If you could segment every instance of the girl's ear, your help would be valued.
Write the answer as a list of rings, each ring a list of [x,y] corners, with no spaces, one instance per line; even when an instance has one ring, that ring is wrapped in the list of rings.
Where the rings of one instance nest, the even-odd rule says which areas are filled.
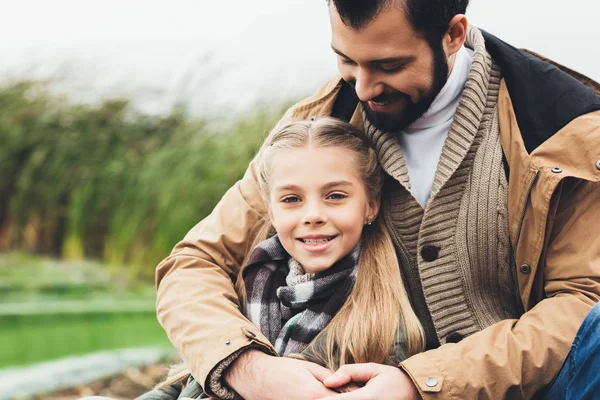
[[[378,198],[370,200],[368,204],[368,206],[366,216],[367,221],[372,221],[377,217],[380,207],[380,199],[378,196]]]
[[[269,202],[265,200],[265,207],[267,211],[269,219],[269,220],[271,223],[272,226],[273,224],[273,216],[271,208]]]

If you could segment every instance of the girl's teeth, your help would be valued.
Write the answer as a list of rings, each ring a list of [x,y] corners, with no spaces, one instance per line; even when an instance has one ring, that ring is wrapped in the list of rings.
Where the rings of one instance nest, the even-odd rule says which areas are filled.
[[[322,244],[327,242],[331,239],[325,238],[323,239],[303,239],[303,241],[304,243],[313,245]]]

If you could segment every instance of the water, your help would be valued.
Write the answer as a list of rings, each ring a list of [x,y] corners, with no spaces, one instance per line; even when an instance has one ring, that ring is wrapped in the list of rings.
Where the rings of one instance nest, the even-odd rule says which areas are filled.
[[[226,114],[246,109],[258,101],[275,103],[308,95],[336,72],[335,59],[329,47],[330,34],[325,0],[263,0],[259,2],[240,0],[213,2],[190,0],[130,0],[126,2],[115,0],[53,0],[22,0],[15,2],[0,0],[0,38],[0,75],[4,80],[28,78],[53,80],[55,89],[79,101],[94,101],[102,98],[124,96],[131,97],[140,110],[151,113],[164,112],[176,104],[185,104],[192,113],[198,115]],[[472,22],[518,47],[527,47],[600,81],[600,35],[597,28],[600,3],[594,0],[574,0],[558,3],[545,0],[508,0],[502,1],[472,0],[467,15]]]

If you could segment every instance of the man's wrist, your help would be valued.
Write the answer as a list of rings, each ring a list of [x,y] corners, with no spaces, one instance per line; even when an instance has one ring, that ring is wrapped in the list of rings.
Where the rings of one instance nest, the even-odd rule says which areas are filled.
[[[250,345],[245,347],[244,347],[233,353],[215,366],[208,376],[205,388],[205,392],[220,399],[231,400],[240,399],[240,397],[233,387],[229,383],[230,381],[228,376],[232,371],[235,372],[238,367],[244,367],[248,361],[247,353],[252,352],[257,352],[263,354],[259,346]],[[238,362],[242,358],[242,363],[238,365]],[[236,364],[235,368],[232,367]]]
[[[226,385],[232,388],[239,387],[239,385],[244,383],[250,380],[254,380],[254,375],[260,375],[260,373],[257,374],[257,369],[260,364],[260,360],[266,359],[268,357],[272,357],[257,348],[245,348],[242,353],[238,355],[236,359],[231,362],[223,374],[223,380]]]

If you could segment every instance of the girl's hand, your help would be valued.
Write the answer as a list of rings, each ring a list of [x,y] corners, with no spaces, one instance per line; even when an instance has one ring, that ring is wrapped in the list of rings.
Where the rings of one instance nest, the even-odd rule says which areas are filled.
[[[365,364],[352,364],[343,366],[331,376],[322,381],[329,388],[335,390],[340,387],[348,384],[352,382],[365,382],[364,387],[345,393],[324,397],[319,400],[347,400],[376,399],[383,398],[393,400],[416,400],[421,398],[416,387],[407,374],[397,367],[371,363]]]

